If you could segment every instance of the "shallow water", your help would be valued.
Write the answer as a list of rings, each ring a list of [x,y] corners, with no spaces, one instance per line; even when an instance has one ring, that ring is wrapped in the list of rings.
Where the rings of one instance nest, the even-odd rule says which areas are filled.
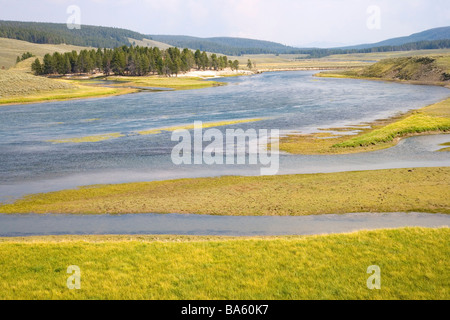
[[[353,213],[342,215],[329,215],[286,217],[215,216],[168,214],[90,215],[6,215],[0,214],[0,237],[44,235],[71,235],[140,234],[153,234],[162,235],[166,234],[189,235],[251,236],[294,235],[308,235],[351,232],[355,231],[405,227],[448,227],[450,222],[450,216],[441,214],[413,213]]]
[[[196,121],[210,122],[254,118],[266,118],[262,121],[219,127],[223,133],[226,128],[259,129],[280,129],[284,132],[295,130],[305,133],[315,131],[319,127],[330,127],[356,124],[385,117],[440,101],[450,95],[448,89],[430,86],[420,86],[349,79],[317,79],[312,76],[314,72],[301,71],[297,72],[266,73],[248,77],[228,78],[221,80],[230,83],[226,86],[196,90],[152,93],[148,92],[115,97],[25,105],[5,106],[0,108],[0,202],[11,201],[25,194],[58,190],[82,185],[227,175],[259,175],[261,166],[237,165],[204,165],[176,166],[172,163],[170,153],[177,142],[172,142],[170,133],[142,136],[135,133],[142,130],[190,124]],[[428,166],[450,166],[449,153],[437,153],[438,144],[450,141],[450,137],[441,135],[410,138],[390,149],[356,155],[304,156],[281,155],[279,174],[325,172]],[[48,141],[110,133],[120,132],[124,137],[94,143],[68,144],[54,144]]]

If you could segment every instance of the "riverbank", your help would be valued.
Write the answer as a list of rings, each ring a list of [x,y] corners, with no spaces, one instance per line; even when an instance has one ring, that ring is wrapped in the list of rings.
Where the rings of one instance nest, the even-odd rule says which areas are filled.
[[[218,299],[449,299],[449,292],[445,276],[448,265],[450,230],[446,228],[435,229],[408,228],[404,229],[369,231],[337,235],[293,237],[243,238],[159,236],[69,236],[18,238],[0,238],[2,277],[0,283],[0,299]],[[375,264],[381,268],[381,290],[368,290],[367,285],[367,268]],[[67,285],[67,267],[76,264],[81,270],[81,290],[68,290]]]
[[[121,77],[117,76],[111,77],[69,77],[53,78],[39,77],[20,71],[9,71],[0,71],[0,105],[23,104],[70,100],[75,99],[94,98],[114,96],[128,94],[146,90],[170,89],[177,90],[188,90],[206,88],[217,86],[225,85],[225,83],[213,81],[205,81],[206,77],[161,77],[157,76],[137,77]]]
[[[130,88],[114,88],[89,86],[82,83],[74,83],[64,80],[58,80],[42,77],[38,77],[24,72],[11,70],[5,71],[0,70],[0,105],[23,104],[53,101],[60,101],[65,100],[112,96],[132,93],[138,90]]]
[[[394,116],[388,119],[382,119],[369,123],[364,123],[346,127],[336,128],[326,128],[320,129],[320,132],[309,134],[302,134],[290,135],[280,138],[279,150],[294,154],[344,154],[374,151],[391,147],[395,145],[402,139],[420,134],[440,134],[450,132],[450,98],[445,100],[429,106],[400,115]]]
[[[286,216],[367,212],[417,212],[450,213],[450,200],[447,195],[449,184],[450,167],[399,169],[316,174],[247,177],[229,176],[210,178],[186,179],[112,185],[99,185],[28,196],[13,203],[0,206],[0,213],[49,213],[94,214],[157,213],[183,213],[217,215],[227,215]]]

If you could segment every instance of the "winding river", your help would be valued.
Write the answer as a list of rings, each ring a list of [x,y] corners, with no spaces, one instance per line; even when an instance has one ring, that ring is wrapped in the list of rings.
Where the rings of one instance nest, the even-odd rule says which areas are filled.
[[[349,79],[316,78],[308,71],[267,73],[251,76],[220,79],[229,85],[198,90],[180,91],[145,92],[115,97],[22,105],[4,106],[0,108],[0,202],[8,202],[30,193],[53,191],[85,185],[228,175],[258,175],[261,167],[253,165],[191,165],[177,166],[172,163],[171,152],[176,143],[171,140],[171,133],[165,131],[144,135],[138,132],[192,124],[196,121],[211,122],[230,121],[259,118],[263,120],[218,127],[222,132],[229,128],[256,129],[280,129],[282,133],[296,132],[307,133],[314,132],[321,128],[338,127],[364,123],[428,105],[447,98],[450,92],[447,88]],[[416,167],[450,166],[448,153],[435,152],[441,143],[450,142],[450,135],[431,135],[405,139],[393,148],[362,154],[309,156],[280,154],[280,174],[328,172]],[[290,226],[304,224],[306,217],[294,217],[276,231],[269,228],[241,230],[240,225],[276,225],[274,217],[232,218],[221,230],[201,224],[209,218],[191,218],[193,230],[159,228],[160,233],[202,234],[195,226],[202,225],[202,230],[215,230],[210,234],[275,234],[305,234],[305,229],[292,233]],[[10,234],[28,234],[26,225],[36,225],[49,218],[57,224],[60,218],[27,216],[7,217],[0,215],[0,226],[11,225]],[[115,134],[105,141],[76,143],[54,143],[70,139],[107,134]],[[81,233],[95,231],[87,225],[102,226],[105,222],[98,216],[77,230]],[[182,219],[179,225],[186,223],[185,216],[166,216],[165,219],[173,218],[168,225],[177,225],[176,220]],[[130,217],[106,218],[124,224]],[[368,222],[362,228],[373,225],[372,216],[364,216]],[[76,223],[78,217],[63,216],[65,220]],[[140,233],[139,229],[125,229],[119,232]],[[442,218],[437,224],[448,225],[448,218]],[[250,223],[244,224],[238,219],[249,219]],[[135,225],[146,216],[138,216]],[[29,234],[39,234],[30,228]],[[337,225],[338,217],[330,225]],[[13,223],[22,227],[13,229]],[[350,232],[353,225],[348,221]],[[2,229],[1,234],[9,234]]]

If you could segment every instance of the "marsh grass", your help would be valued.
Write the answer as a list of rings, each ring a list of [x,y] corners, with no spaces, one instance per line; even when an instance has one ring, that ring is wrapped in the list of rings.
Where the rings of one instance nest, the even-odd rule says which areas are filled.
[[[450,200],[448,196],[450,167],[437,168],[398,169],[333,173],[251,177],[228,176],[217,178],[205,178],[106,185],[87,186],[82,188],[28,196],[13,203],[0,206],[0,213],[50,213],[95,214],[164,213],[182,213],[220,215],[273,215],[288,216],[322,214],[334,214],[360,212],[429,212],[450,213]]]
[[[371,123],[343,128],[336,128],[320,129],[321,133],[316,133],[304,135],[289,135],[280,139],[280,150],[295,154],[337,154],[354,153],[372,151],[392,147],[402,138],[420,134],[447,133],[450,129],[450,98],[441,102],[413,111],[387,119],[378,120]],[[342,135],[330,133],[330,132],[355,131],[358,133],[351,135]],[[328,139],[320,139],[326,137]]]
[[[231,299],[287,299],[450,299],[449,287],[448,263],[450,256],[450,232],[448,228],[434,229],[406,228],[390,230],[366,231],[348,234],[297,237],[240,238],[137,236],[68,236],[0,239],[0,264],[2,268],[0,275],[0,299]],[[70,265],[78,265],[81,270],[81,290],[69,290],[65,284],[69,275],[65,272]],[[369,276],[366,272],[370,265],[378,265],[381,270],[381,290],[369,290],[366,285]]]
[[[442,152],[449,152],[450,150],[450,142],[446,142],[448,143],[444,143],[439,146],[445,146],[445,148],[443,148],[437,151]]]
[[[117,138],[125,136],[119,133],[108,133],[110,134],[105,134],[89,136],[73,138],[56,140],[49,140],[47,141],[55,144],[70,143],[77,143],[94,142],[98,142]],[[95,121],[95,119],[92,120]]]
[[[264,120],[264,118],[255,118],[251,119],[231,120],[220,121],[214,122],[205,122],[201,124],[203,129],[223,126],[227,126],[237,124],[255,122]],[[164,127],[147,130],[139,131],[138,134],[143,135],[161,134],[163,131],[167,131],[172,132],[178,130],[191,130],[195,128],[195,125],[183,125],[179,126]]]
[[[190,77],[173,77],[151,76],[140,77],[114,76],[104,78],[107,80],[111,80],[119,82],[115,86],[125,86],[145,87],[168,88],[176,90],[186,90],[206,88],[211,87],[225,85],[225,83],[223,83],[212,81],[206,81],[202,78]]]

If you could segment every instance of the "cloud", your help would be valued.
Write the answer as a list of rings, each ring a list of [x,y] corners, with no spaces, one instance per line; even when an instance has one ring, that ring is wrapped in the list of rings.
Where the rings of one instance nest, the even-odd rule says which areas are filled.
[[[111,26],[125,28],[147,34],[180,34],[207,37],[216,36],[236,36],[269,40],[292,45],[299,45],[314,42],[336,42],[348,44],[379,41],[387,38],[406,35],[435,27],[447,25],[450,20],[450,1],[446,0],[307,0],[107,0],[45,0],[46,5],[34,0],[0,0],[0,19],[30,21],[65,22],[67,18],[66,9],[68,5],[75,4],[81,7],[83,24]],[[378,5],[381,10],[381,29],[367,29],[367,8],[371,5]]]

